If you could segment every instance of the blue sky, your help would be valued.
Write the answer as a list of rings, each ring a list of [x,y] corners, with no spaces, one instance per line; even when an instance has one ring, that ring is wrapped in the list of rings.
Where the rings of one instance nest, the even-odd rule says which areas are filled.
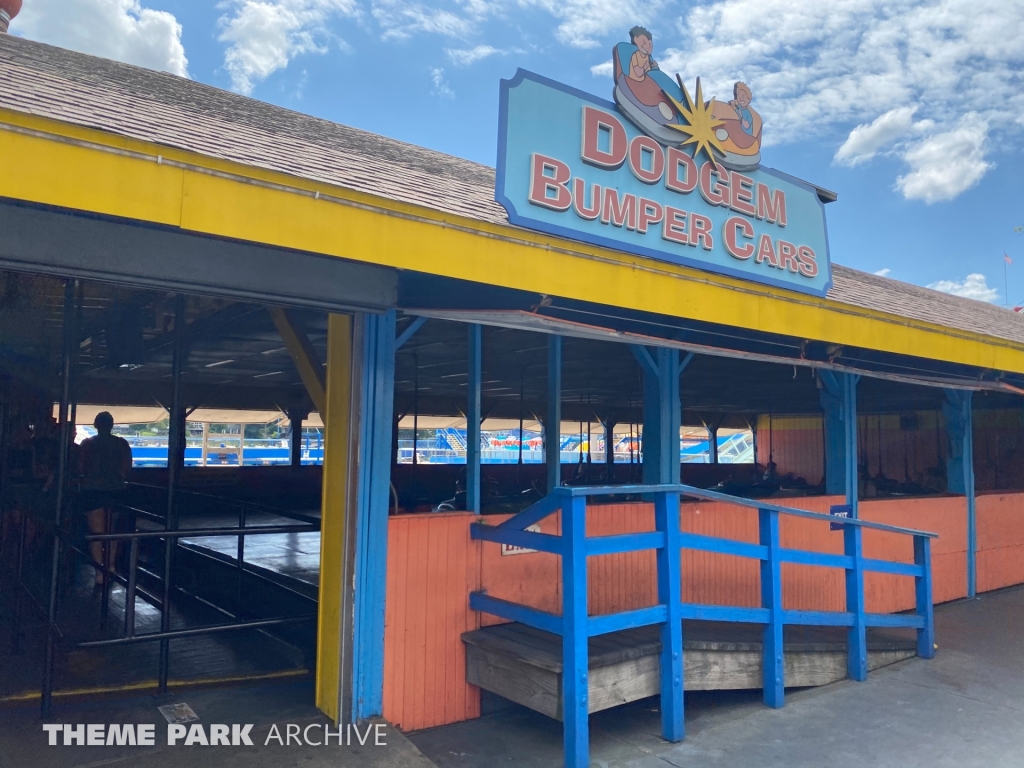
[[[1024,2],[998,0],[705,0],[701,2],[576,0],[228,0],[25,0],[25,10],[11,25],[14,34],[172,72],[273,103],[492,165],[496,147],[498,81],[523,67],[608,98],[610,50],[636,22],[653,31],[656,57],[664,70],[705,81],[705,94],[728,96],[733,80],[747,81],[765,121],[764,163],[838,192],[840,200],[827,208],[832,259],[837,263],[1002,304],[1004,300],[1004,252],[1009,253],[1009,303],[1024,302],[1024,237],[1013,232],[1024,220],[1024,14]]]

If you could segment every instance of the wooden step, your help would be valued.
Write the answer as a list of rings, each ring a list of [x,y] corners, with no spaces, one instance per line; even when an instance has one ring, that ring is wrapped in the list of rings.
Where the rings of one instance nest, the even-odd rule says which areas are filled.
[[[517,623],[507,623],[466,633],[461,637],[466,646],[467,682],[557,719],[561,720],[562,664],[561,637]],[[684,621],[684,686],[686,690],[758,689],[762,687],[761,627],[757,625],[698,621]],[[593,712],[659,694],[659,655],[661,648],[658,626],[648,626],[589,638],[589,712]],[[804,687],[824,685],[847,677],[846,629],[842,628],[786,626],[784,639],[786,687]],[[871,670],[915,656],[916,648],[912,635],[890,630],[868,630],[868,665]]]

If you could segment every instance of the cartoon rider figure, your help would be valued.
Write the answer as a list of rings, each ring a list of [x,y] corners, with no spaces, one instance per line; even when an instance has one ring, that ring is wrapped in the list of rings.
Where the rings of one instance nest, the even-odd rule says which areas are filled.
[[[651,32],[642,26],[635,26],[629,31],[630,41],[639,48],[630,59],[628,77],[635,81],[641,82],[646,79],[646,74],[653,69],[658,69],[657,63],[650,56],[653,49],[653,41]]]
[[[737,82],[734,86],[734,99],[728,103],[735,111],[740,121],[742,130],[747,134],[753,136],[754,134],[754,125],[753,116],[749,107],[752,100],[752,93],[750,88],[743,82]]]

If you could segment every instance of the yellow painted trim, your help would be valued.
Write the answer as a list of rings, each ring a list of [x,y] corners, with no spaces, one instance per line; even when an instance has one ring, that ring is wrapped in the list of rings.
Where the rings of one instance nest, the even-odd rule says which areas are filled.
[[[270,313],[278,333],[287,348],[307,392],[321,418],[325,418],[326,410],[326,397],[321,364],[304,333],[293,325],[292,319],[283,308],[271,308]]]
[[[345,574],[345,558],[346,508],[350,495],[349,491],[351,455],[353,377],[352,316],[331,314],[328,319],[327,414],[324,418],[326,437],[323,468],[318,637],[315,698],[317,707],[337,724],[341,715],[340,703],[342,672],[343,593]]]
[[[486,223],[356,192],[344,188],[8,110],[0,110],[0,154],[6,161],[0,180],[0,196],[176,226],[190,231],[312,252],[375,264],[777,334],[783,334],[1024,374],[1024,344],[701,272],[499,224]]]

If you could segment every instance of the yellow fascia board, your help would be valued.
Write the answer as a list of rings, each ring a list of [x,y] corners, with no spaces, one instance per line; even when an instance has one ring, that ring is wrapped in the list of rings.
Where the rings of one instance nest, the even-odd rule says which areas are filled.
[[[0,178],[0,196],[172,226],[190,231],[488,284],[755,330],[1024,374],[1024,344],[675,266],[505,225],[481,222],[282,173],[0,108],[0,154],[6,163]]]

